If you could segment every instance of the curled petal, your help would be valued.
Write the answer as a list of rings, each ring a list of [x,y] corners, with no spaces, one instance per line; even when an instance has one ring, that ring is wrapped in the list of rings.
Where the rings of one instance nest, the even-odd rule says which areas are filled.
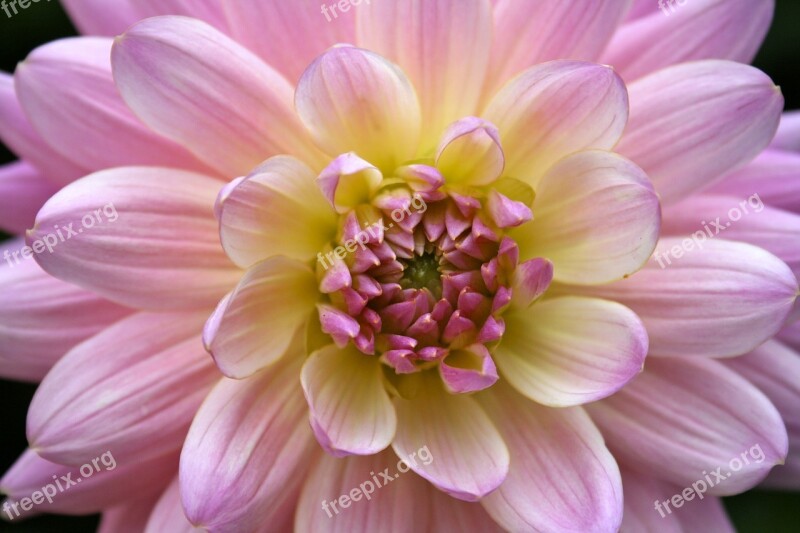
[[[241,280],[232,294],[222,300],[206,325],[202,340],[222,373],[229,377],[239,379],[245,378],[273,363],[283,356],[305,324],[313,311],[318,294],[313,274],[307,266],[298,261],[276,256],[252,266]]]
[[[422,374],[421,388],[412,399],[396,398],[395,403],[398,419],[397,434],[391,445],[400,457],[407,457],[426,446],[433,459],[429,464],[419,463],[410,465],[412,470],[455,498],[467,501],[477,501],[497,488],[507,476],[509,469],[509,453],[502,437],[487,414],[476,400],[466,395],[453,395],[445,391],[436,373]]]
[[[495,359],[504,377],[521,393],[537,402],[555,407],[574,406],[603,398],[617,391],[641,371],[648,346],[647,334],[640,320],[631,310],[615,302],[586,298],[567,297],[543,301],[523,310],[505,315],[506,331],[503,341],[496,350]]]
[[[449,185],[485,185],[491,183],[501,176],[504,166],[504,158],[498,131],[494,125],[476,117],[470,117],[460,120],[449,126],[439,144],[436,157],[436,165]]]
[[[138,23],[117,39],[111,53],[114,79],[125,102],[153,130],[185,146],[201,160],[224,175],[232,177],[244,175],[269,156],[284,154],[296,156],[316,166],[322,161],[292,109],[292,87],[286,80],[246,49],[213,28],[198,20],[182,17],[154,17]]]
[[[394,437],[397,421],[394,408],[383,384],[381,364],[378,358],[363,354],[351,347],[343,349],[330,345],[311,355],[303,367],[301,379],[310,410],[311,424],[318,441],[331,454],[338,457],[351,454],[368,455],[376,453],[388,447]]]
[[[610,152],[589,151],[576,154],[561,161],[550,170],[538,186],[533,208],[535,219],[512,232],[524,258],[545,257],[554,263],[554,280],[562,282],[589,285],[607,283],[630,275],[640,269],[652,252],[657,242],[661,222],[659,200],[647,176],[639,167],[626,159]]]
[[[295,98],[297,112],[318,145],[331,156],[353,152],[386,173],[390,173],[400,164],[412,158],[417,149],[421,128],[419,104],[413,87],[400,69],[375,53],[348,46],[331,48],[311,64],[300,79]]]
[[[339,213],[345,213],[361,204],[368,203],[383,179],[381,172],[373,165],[351,152],[342,155],[333,160],[329,166],[324,169],[317,179],[317,185],[332,207]]]
[[[496,125],[499,130],[506,162],[505,175],[536,185],[555,162],[572,153],[583,150],[612,148],[621,136],[628,118],[628,95],[621,79],[610,67],[574,61],[553,61],[530,68],[515,78],[495,96],[482,116]]]
[[[299,160],[286,156],[276,156],[263,163],[246,178],[237,182],[229,189],[223,190],[217,202],[221,242],[227,254],[237,265],[246,268],[273,255],[281,255],[300,260],[308,260],[321,250],[326,242],[330,241],[335,231],[335,216],[315,185],[313,172]]]
[[[582,408],[552,409],[538,405],[521,396],[505,385],[498,385],[481,397],[481,403],[498,426],[509,448],[511,463],[508,477],[498,489],[480,502],[501,526],[510,531],[617,531],[622,517],[622,487],[618,466],[604,444],[603,437]]]

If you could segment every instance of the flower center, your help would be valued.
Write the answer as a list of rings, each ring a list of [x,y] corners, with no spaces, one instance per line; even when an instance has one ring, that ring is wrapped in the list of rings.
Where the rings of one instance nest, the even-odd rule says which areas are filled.
[[[400,286],[405,289],[426,289],[434,296],[440,296],[442,288],[441,277],[441,273],[439,267],[440,260],[435,252],[427,252],[409,260],[401,260],[400,262],[403,266],[403,276],[399,282]]]

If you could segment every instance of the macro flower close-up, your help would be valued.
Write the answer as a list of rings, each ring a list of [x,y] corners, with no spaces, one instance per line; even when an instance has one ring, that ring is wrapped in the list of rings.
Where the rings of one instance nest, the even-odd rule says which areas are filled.
[[[800,113],[786,110],[795,95],[753,62],[776,18],[776,0],[65,0],[5,0],[0,5],[3,36],[41,11],[69,18],[80,36],[40,37],[0,75],[0,139],[15,159],[0,168],[0,285],[0,371],[6,404],[19,407],[23,423],[7,423],[11,459],[0,481],[0,527],[11,531],[208,532],[699,532],[758,531],[759,500],[785,509],[768,527],[795,527],[800,476]]]

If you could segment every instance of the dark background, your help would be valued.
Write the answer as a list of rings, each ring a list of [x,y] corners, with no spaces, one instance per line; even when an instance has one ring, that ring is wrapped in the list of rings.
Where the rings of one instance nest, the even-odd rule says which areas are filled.
[[[783,90],[787,109],[800,109],[800,77],[797,73],[800,56],[800,0],[777,0],[776,16],[770,34],[754,64],[769,74]],[[0,70],[9,72],[35,47],[48,41],[75,34],[75,30],[57,2],[39,2],[9,19],[0,10]],[[800,494],[759,491],[752,491],[743,495],[725,499],[725,504],[739,532],[797,533],[800,529]],[[4,472],[26,447],[25,434],[25,417],[27,408],[36,386],[0,380],[0,404],[2,408],[2,439],[0,443],[0,472]],[[95,531],[98,517],[77,517],[43,516],[24,522],[10,524],[0,521],[0,531],[29,532],[44,532],[65,531],[86,532]],[[0,143],[0,164],[13,160],[13,155]],[[0,241],[7,237],[0,232]]]

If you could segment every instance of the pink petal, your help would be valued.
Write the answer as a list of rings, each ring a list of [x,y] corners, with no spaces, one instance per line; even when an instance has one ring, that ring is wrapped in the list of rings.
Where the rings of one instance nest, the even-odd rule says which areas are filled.
[[[591,149],[611,149],[622,135],[628,117],[628,101],[625,86],[617,74],[609,67],[574,61],[553,61],[532,67],[507,84],[493,99],[482,116],[496,125],[499,130],[506,161],[505,174],[535,185],[555,162],[574,152]]]
[[[620,462],[684,488],[710,473],[719,472],[724,479],[709,474],[709,495],[730,495],[749,489],[763,479],[774,465],[784,461],[787,451],[786,429],[777,410],[763,394],[746,380],[716,361],[708,359],[651,358],[641,376],[613,396],[587,407],[591,415],[601,429],[611,450]]]
[[[625,489],[625,507],[622,531],[656,531],[666,533],[683,533],[689,531],[724,533],[736,533],[726,513],[721,499],[694,490],[691,486],[683,487],[659,480],[650,474],[643,474],[623,467],[622,472],[623,485]],[[677,507],[672,504],[672,498],[679,495],[675,500]],[[697,489],[702,489],[702,485],[697,485]]]
[[[46,200],[59,189],[54,183],[46,179],[41,173],[28,163],[20,161],[12,164],[0,166],[0,229],[13,234],[22,233],[33,226],[36,214]]]
[[[66,184],[88,173],[88,169],[78,164],[74,159],[62,156],[52,147],[45,142],[34,129],[23,111],[16,94],[13,77],[0,72],[0,139],[18,156],[31,164],[43,173],[46,178],[58,184]]]
[[[234,177],[245,174],[266,158],[273,155],[286,154],[295,155],[308,162],[319,164],[319,155],[311,145],[292,108],[292,88],[281,76],[240,45],[202,22],[184,17],[157,17],[138,23],[117,39],[112,51],[112,63],[115,82],[125,102],[153,130],[185,146],[200,159],[224,175]]]
[[[780,258],[792,269],[796,276],[800,274],[800,215],[765,206],[763,201],[757,193],[744,197],[713,195],[703,195],[691,197],[665,210],[664,214],[663,235],[678,237],[704,233],[707,226],[715,236],[728,240],[746,242],[764,249]]]
[[[726,59],[747,64],[753,60],[770,27],[774,9],[774,0],[695,0],[678,2],[661,0],[658,4],[660,9],[622,26],[616,33],[611,43],[603,54],[602,61],[614,66],[626,79],[631,81],[650,73],[676,64],[704,59]]]
[[[130,456],[126,461],[119,460],[112,450],[96,447],[83,471],[87,474],[91,466],[92,473],[88,476],[81,474],[80,467],[56,464],[41,458],[33,450],[27,450],[3,477],[0,483],[10,503],[32,496],[35,491],[55,492],[51,503],[46,500],[32,508],[31,514],[41,511],[64,514],[91,514],[108,507],[130,502],[132,495],[146,495],[165,487],[177,469],[178,454],[176,449],[162,456],[144,460]],[[96,460],[97,466],[93,464],[92,459]],[[24,510],[18,507],[21,515]]]
[[[292,519],[296,500],[316,443],[305,419],[306,405],[298,379],[303,355],[299,345],[287,362],[243,381],[224,379],[211,392],[197,414],[184,444],[181,461],[180,478],[184,507],[191,522],[214,531],[256,531],[261,524],[277,524]]]
[[[785,112],[782,116],[781,122],[777,133],[771,144],[772,148],[797,152],[800,151],[800,111]]]
[[[336,229],[335,216],[316,186],[314,173],[302,162],[290,157],[278,156],[268,160],[220,198],[219,206],[220,234],[222,244],[227,254],[237,265],[246,268],[273,255],[283,255],[300,260],[307,260],[315,256],[332,237]]]
[[[238,0],[235,4],[225,6],[234,39],[252,50],[291,82],[295,84],[307,66],[328,48],[338,43],[353,43],[355,35],[356,4],[343,4],[344,9],[351,12],[343,12],[338,4],[332,13],[333,2],[322,3],[275,0]],[[373,6],[365,5],[363,9],[373,9]],[[218,0],[208,0],[216,4]],[[324,5],[328,14],[322,9]]]
[[[145,11],[141,9],[142,0],[115,0],[111,3],[107,0],[62,0],[63,6],[77,28],[82,34],[113,36],[123,32],[132,24],[145,16]]]
[[[419,96],[425,128],[422,133],[422,149],[426,150],[434,148],[439,136],[448,124],[462,117],[475,114],[488,65],[491,46],[492,20],[491,8],[486,0],[444,0],[433,2],[426,0],[412,0],[405,2],[376,2],[359,10],[357,20],[358,44],[382,55],[402,68],[416,88]]]
[[[170,485],[166,488],[151,512],[144,533],[160,533],[164,532],[177,533],[191,533],[196,531],[193,525],[189,522],[184,513],[181,503],[180,488],[177,475]]]
[[[650,355],[689,357],[726,357],[740,355],[753,349],[777,333],[790,311],[798,293],[797,280],[788,267],[776,257],[761,249],[747,244],[720,240],[704,242],[701,250],[693,240],[668,238],[660,241],[654,256],[641,271],[627,279],[609,285],[580,291],[620,302],[631,308],[644,322],[650,341]]]
[[[487,77],[486,94],[490,96],[514,75],[534,65],[557,59],[566,58],[591,61],[595,60],[615,31],[624,13],[627,2],[615,0],[592,0],[581,2],[522,2],[515,0],[497,0],[494,10],[494,38],[491,67]]]
[[[397,422],[395,410],[384,387],[380,360],[376,357],[365,355],[351,347],[341,350],[332,344],[313,353],[304,364],[301,377],[304,392],[310,408],[310,421],[318,441],[331,454],[338,457],[351,454],[369,455],[387,448],[394,438]]]
[[[422,374],[423,380],[416,395],[411,399],[396,398],[395,403],[398,421],[397,434],[392,444],[394,451],[401,457],[407,457],[425,447],[433,458],[428,464],[420,463],[410,465],[412,470],[445,492],[456,498],[467,501],[476,501],[493,491],[503,482],[509,471],[509,453],[502,437],[487,414],[474,398],[464,395],[452,395],[445,391],[437,374]]]
[[[413,157],[417,149],[421,128],[419,105],[414,88],[400,69],[375,53],[348,46],[331,48],[312,63],[300,78],[295,98],[297,112],[319,147],[331,156],[354,151],[362,158],[387,173]]]
[[[514,274],[512,297],[512,306],[519,309],[523,309],[528,307],[537,299],[544,294],[551,284],[553,277],[553,264],[549,260],[540,258],[535,258],[524,262],[519,265]]]
[[[211,360],[202,350],[199,335],[205,311],[179,314],[140,313],[121,321],[73,349],[49,372],[32,400],[28,416],[27,434],[32,447],[46,459],[77,465],[94,457],[98,450],[111,450],[120,462],[157,456],[180,447],[195,412],[210,388],[220,378]]]
[[[492,124],[476,117],[469,117],[459,120],[448,127],[440,141],[436,155],[436,165],[448,185],[485,185],[493,182],[501,176],[504,166],[504,157],[497,128]]]
[[[626,159],[610,152],[590,151],[579,153],[562,160],[549,171],[537,188],[533,208],[535,219],[512,232],[524,258],[545,257],[554,263],[554,279],[561,282],[581,284],[601,284],[626,277],[640,269],[652,252],[658,238],[660,223],[659,200],[648,178],[640,168]]]
[[[137,498],[103,510],[101,520],[96,533],[142,533],[146,526],[150,514],[160,495],[158,492],[143,498]]]
[[[771,472],[765,483],[768,487],[796,490],[800,489],[800,413],[797,408],[800,403],[800,353],[777,341],[771,339],[747,355],[723,361],[726,365],[757,386],[770,400],[781,414],[789,435],[789,456],[785,465],[779,465]]]
[[[128,315],[131,311],[108,301],[90,292],[54,278],[42,271],[32,258],[24,259],[17,264],[15,256],[10,255],[11,265],[5,260],[0,266],[0,292],[3,296],[0,305],[0,373],[5,378],[29,381],[40,381],[61,356],[74,346]],[[0,252],[8,251],[20,257],[25,244],[20,238],[3,243]]]
[[[230,262],[221,248],[213,208],[220,181],[208,177],[175,169],[128,167],[99,172],[78,181],[63,189],[49,200],[39,213],[35,227],[27,233],[27,243],[37,251],[36,258],[44,270],[57,277],[88,288],[115,301],[139,308],[158,309],[193,308],[212,305],[234,284],[240,273]]]
[[[209,171],[184,148],[156,134],[139,121],[122,100],[112,78],[110,58],[112,39],[83,37],[59,40],[37,48],[18,66],[15,76],[16,86],[21,105],[32,124],[46,142],[64,156],[77,161],[84,167],[95,171],[118,166],[139,165],[165,166],[205,172]]]
[[[603,398],[615,392],[641,372],[648,345],[647,334],[639,318],[629,309],[615,302],[583,297],[563,297],[537,303],[529,308],[505,315],[506,329],[503,343],[496,349],[495,359],[504,377],[521,393],[537,402],[554,407],[574,406]]]
[[[204,343],[222,373],[236,379],[245,378],[273,363],[283,356],[313,312],[315,302],[319,295],[313,274],[309,268],[298,261],[276,256],[257,264],[248,270],[231,295],[222,300],[206,325],[203,336]]]
[[[482,344],[476,344],[457,350],[452,350],[441,362],[439,369],[442,380],[449,392],[456,394],[460,393],[475,392],[492,386],[498,379],[497,369],[491,355],[486,347]]]
[[[780,91],[768,76],[753,67],[727,61],[706,60],[668,67],[629,85],[631,108],[630,119],[624,136],[615,150],[633,160],[647,172],[665,204],[673,203],[721,178],[724,174],[747,163],[769,144],[776,131],[784,101]]]
[[[482,399],[482,404],[498,427],[509,448],[511,463],[508,476],[498,490],[484,498],[481,503],[498,523],[510,531],[617,531],[622,517],[622,487],[619,471],[614,459],[605,446],[601,435],[584,410],[577,408],[555,410],[538,405],[517,394],[507,386],[495,386]]]
[[[433,530],[429,529],[430,514],[429,509],[431,493],[428,484],[409,470],[390,449],[373,455],[339,458],[323,455],[312,468],[305,481],[294,525],[294,532],[306,533],[323,531],[333,533],[365,533],[379,531],[391,531],[397,533],[412,533]],[[425,454],[424,459],[430,461],[429,455]]]
[[[727,175],[710,188],[702,192],[712,194],[720,194],[739,197],[742,201],[756,194],[760,199],[771,207],[776,207],[800,214],[800,154],[769,149],[764,151],[755,159],[742,168]]]
[[[347,213],[360,205],[369,203],[383,180],[383,174],[371,163],[361,158],[353,152],[349,152],[336,157],[320,174],[317,178],[317,185],[331,207],[341,214]]]

